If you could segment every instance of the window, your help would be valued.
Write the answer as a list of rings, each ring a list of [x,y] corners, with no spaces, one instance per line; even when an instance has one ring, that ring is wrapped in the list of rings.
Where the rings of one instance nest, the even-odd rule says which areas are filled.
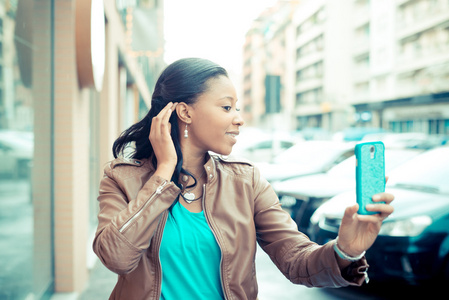
[[[52,162],[51,69],[51,0],[41,1],[0,1],[0,97],[0,247],[0,269],[3,271],[0,276],[0,299],[39,299],[52,291],[53,282],[52,231]]]

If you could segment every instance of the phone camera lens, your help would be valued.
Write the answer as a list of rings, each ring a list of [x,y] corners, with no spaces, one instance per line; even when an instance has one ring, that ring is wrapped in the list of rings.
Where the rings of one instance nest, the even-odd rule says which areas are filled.
[[[370,148],[370,152],[373,153],[374,153],[374,149],[375,150],[374,146],[371,146]]]

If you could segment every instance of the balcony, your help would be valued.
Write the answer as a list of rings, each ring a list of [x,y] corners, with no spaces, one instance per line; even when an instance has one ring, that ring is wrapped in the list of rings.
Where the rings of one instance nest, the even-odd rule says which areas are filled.
[[[431,15],[427,15],[425,18],[417,19],[413,20],[413,22],[402,22],[398,21],[397,30],[396,36],[399,41],[410,36],[414,34],[422,32],[435,27],[449,20],[449,18],[447,10],[441,10]]]
[[[354,41],[354,45],[352,53],[354,57],[360,56],[364,54],[369,53],[370,47],[370,42],[368,37],[364,38],[360,38]]]
[[[396,73],[402,73],[409,72],[431,66],[439,65],[444,63],[449,62],[449,44],[442,47],[443,48],[435,49],[429,48],[419,52],[410,53],[406,53],[398,56],[397,64],[395,69]]]
[[[315,51],[317,52],[312,52],[305,55],[300,56],[297,60],[296,63],[296,70],[301,70],[311,65],[323,60],[324,56],[324,51]]]
[[[318,24],[310,28],[305,32],[299,35],[296,40],[296,47],[299,48],[305,45],[306,44],[319,36],[324,33],[324,25],[322,24]]]
[[[323,81],[322,77],[316,77],[314,78],[307,78],[296,82],[295,89],[296,93],[303,93],[303,92],[319,88],[323,86]]]

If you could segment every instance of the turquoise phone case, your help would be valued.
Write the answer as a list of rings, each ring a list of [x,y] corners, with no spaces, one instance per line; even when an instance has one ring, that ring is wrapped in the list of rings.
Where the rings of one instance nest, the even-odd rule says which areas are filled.
[[[357,144],[355,147],[356,165],[356,192],[357,202],[359,205],[358,213],[364,215],[376,214],[376,212],[370,212],[365,209],[366,204],[373,203],[372,196],[385,191],[385,145],[379,141],[377,142],[370,142]]]

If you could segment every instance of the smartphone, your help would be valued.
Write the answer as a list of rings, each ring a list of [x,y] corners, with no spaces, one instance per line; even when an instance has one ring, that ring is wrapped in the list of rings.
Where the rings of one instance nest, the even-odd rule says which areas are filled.
[[[356,196],[359,207],[358,213],[364,215],[378,214],[375,212],[367,211],[365,207],[368,204],[374,203],[372,200],[372,196],[385,191],[385,146],[380,140],[375,142],[360,143],[355,145],[356,167]]]

